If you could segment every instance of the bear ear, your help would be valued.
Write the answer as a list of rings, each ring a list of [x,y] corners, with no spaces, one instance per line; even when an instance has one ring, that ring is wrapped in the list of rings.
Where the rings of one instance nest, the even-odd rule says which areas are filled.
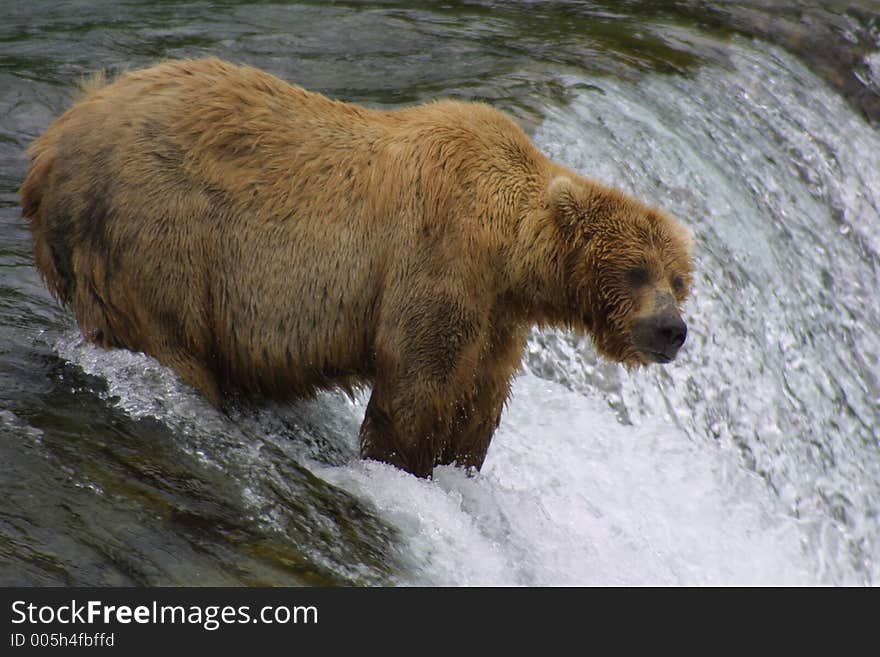
[[[689,228],[679,223],[675,223],[676,235],[682,242],[687,250],[688,255],[692,256],[695,242],[694,232]]]
[[[568,176],[560,175],[552,179],[547,188],[547,199],[548,205],[558,225],[567,230],[571,230],[578,222],[580,213],[574,183]]]

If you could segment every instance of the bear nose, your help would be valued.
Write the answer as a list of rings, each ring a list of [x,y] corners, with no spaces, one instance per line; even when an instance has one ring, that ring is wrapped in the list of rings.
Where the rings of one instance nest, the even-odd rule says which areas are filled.
[[[687,336],[687,327],[685,323],[677,314],[663,313],[657,317],[654,331],[655,339],[655,344],[659,352],[671,359],[675,356],[677,352],[684,343]]]

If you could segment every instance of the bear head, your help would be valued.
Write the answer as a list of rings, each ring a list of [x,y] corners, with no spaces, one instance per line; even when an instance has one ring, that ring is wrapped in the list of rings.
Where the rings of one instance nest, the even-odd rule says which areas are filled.
[[[568,298],[569,322],[574,328],[583,327],[591,335],[599,354],[628,366],[670,362],[675,358],[687,335],[687,328],[680,311],[691,287],[693,266],[692,257],[693,238],[691,232],[663,211],[648,207],[617,191],[580,177],[558,176],[548,186],[549,204],[555,223],[567,246],[562,264],[563,287]]]

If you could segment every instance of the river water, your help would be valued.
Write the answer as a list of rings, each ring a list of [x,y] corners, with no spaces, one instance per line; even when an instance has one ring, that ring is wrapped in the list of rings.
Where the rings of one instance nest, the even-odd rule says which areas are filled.
[[[427,585],[842,584],[877,585],[880,578],[880,23],[876,2],[715,3],[685,2],[368,2],[317,3],[31,1],[0,5],[0,585],[422,584]],[[75,81],[96,70],[122,71],[166,58],[209,54],[255,65],[301,85],[352,101],[387,108],[442,96],[483,100],[516,115],[548,156],[669,210],[694,230],[697,240],[696,288],[685,310],[691,333],[678,362],[633,373],[597,359],[589,341],[561,332],[533,333],[513,394],[481,474],[440,467],[429,482],[357,457],[357,433],[367,400],[326,393],[312,402],[220,413],[143,354],[103,351],[82,343],[72,318],[50,298],[32,264],[29,234],[15,197],[26,167],[23,149],[68,105]]]

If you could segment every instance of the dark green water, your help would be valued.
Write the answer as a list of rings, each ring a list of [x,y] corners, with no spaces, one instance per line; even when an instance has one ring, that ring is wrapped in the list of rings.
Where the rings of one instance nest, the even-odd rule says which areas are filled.
[[[875,2],[777,3],[626,2],[144,2],[9,0],[0,4],[0,585],[37,585],[741,583],[877,583],[880,573],[880,381],[880,302],[878,119],[880,115],[880,20]],[[76,81],[102,68],[114,73],[168,58],[207,55],[250,64],[333,97],[378,106],[397,106],[443,96],[486,101],[517,116],[552,157],[671,209],[696,231],[701,272],[690,311],[695,332],[677,369],[629,376],[596,360],[589,345],[560,334],[534,335],[526,360],[527,372],[483,474],[474,480],[449,471],[426,483],[356,460],[356,435],[364,404],[330,394],[313,403],[221,415],[145,356],[101,352],[79,343],[74,322],[49,296],[32,264],[30,237],[15,197],[26,168],[25,148],[69,104]],[[640,465],[661,478],[643,500],[628,499]],[[646,449],[616,453],[634,441]],[[687,506],[705,495],[705,509]]]

